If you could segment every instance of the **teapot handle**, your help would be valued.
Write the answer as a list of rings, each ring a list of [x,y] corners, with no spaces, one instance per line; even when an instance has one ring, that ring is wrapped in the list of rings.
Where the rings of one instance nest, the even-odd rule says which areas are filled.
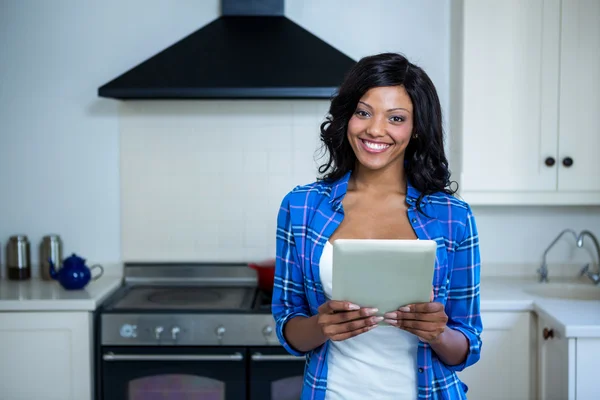
[[[94,281],[98,279],[103,275],[104,271],[103,267],[99,264],[96,264],[91,267],[90,268],[90,273],[94,268],[98,268],[100,269],[100,273],[95,276],[93,276],[91,280]]]

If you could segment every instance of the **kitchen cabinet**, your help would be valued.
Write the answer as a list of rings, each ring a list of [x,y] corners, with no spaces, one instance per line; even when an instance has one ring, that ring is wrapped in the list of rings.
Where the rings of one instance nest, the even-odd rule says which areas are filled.
[[[597,399],[600,392],[598,384],[598,372],[600,368],[600,338],[573,338],[565,337],[562,331],[554,326],[552,322],[539,318],[538,323],[538,355],[539,375],[538,379],[540,399],[547,400],[590,400]]]
[[[535,398],[536,388],[535,382],[536,376],[535,347],[532,341],[536,329],[535,316],[530,312],[490,312],[481,313],[484,327],[482,334],[482,352],[480,360],[474,365],[458,373],[459,377],[469,388],[467,396],[470,400],[527,400]]]
[[[454,0],[451,11],[451,26],[452,36],[450,92],[451,169],[458,173],[459,193],[470,204],[600,204],[600,158],[597,153],[600,148],[600,120],[595,115],[600,106],[600,3],[594,0],[510,0],[498,2],[475,0]]]
[[[56,400],[88,400],[92,398],[92,318],[89,312],[2,312],[0,318],[0,392],[2,400],[29,400],[33,399]]]

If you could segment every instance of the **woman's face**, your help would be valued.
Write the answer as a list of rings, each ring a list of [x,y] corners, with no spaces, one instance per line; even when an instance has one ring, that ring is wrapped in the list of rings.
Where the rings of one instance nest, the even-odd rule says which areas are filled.
[[[355,111],[348,124],[347,135],[349,141],[360,164],[370,170],[377,170],[392,166],[391,167],[400,169],[404,161],[404,153],[412,134],[413,126],[413,106],[410,98],[403,86],[394,86],[390,87],[379,87],[370,89],[360,100]]]

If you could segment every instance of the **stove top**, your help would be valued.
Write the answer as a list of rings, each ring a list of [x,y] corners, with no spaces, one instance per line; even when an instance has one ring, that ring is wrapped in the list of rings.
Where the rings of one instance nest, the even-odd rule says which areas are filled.
[[[256,283],[256,272],[244,265],[227,264],[223,265],[208,264],[184,265],[125,265],[124,285],[98,308],[100,343],[105,346],[233,346],[254,345],[263,346],[280,345],[274,332],[275,326],[271,311],[271,294],[258,290]]]
[[[160,287],[133,287],[120,299],[111,306],[113,310],[128,310],[132,311],[140,310],[251,310],[255,292],[255,288],[233,287],[174,287],[162,286]]]

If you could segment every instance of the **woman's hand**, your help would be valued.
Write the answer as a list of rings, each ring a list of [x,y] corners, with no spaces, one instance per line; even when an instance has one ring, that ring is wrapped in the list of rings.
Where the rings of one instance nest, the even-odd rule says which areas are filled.
[[[383,317],[374,316],[379,310],[372,308],[360,308],[359,306],[343,301],[336,301],[330,300],[320,306],[318,310],[318,314],[317,323],[320,328],[323,335],[327,338],[334,341],[342,341],[368,331],[376,327],[378,322],[382,321]]]
[[[393,312],[389,312],[384,315],[386,319],[384,321],[392,325],[418,336],[421,341],[428,343],[434,343],[447,328],[446,324],[448,319],[442,303],[433,302],[433,290],[432,292],[429,303],[418,303],[404,306]]]

